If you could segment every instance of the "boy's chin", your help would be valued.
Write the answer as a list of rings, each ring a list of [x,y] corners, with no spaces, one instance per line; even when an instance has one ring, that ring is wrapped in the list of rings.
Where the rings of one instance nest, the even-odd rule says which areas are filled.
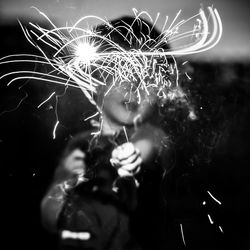
[[[133,126],[142,122],[142,116],[137,114],[133,114],[126,118],[124,117],[116,121],[121,125],[124,126]]]

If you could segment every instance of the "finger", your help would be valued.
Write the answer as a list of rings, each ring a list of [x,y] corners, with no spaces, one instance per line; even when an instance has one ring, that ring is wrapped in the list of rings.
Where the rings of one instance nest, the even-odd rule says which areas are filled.
[[[121,177],[132,176],[134,175],[128,171],[124,170],[123,168],[119,168],[117,171],[119,176]]]
[[[110,161],[111,165],[116,168],[121,167],[119,160],[118,160],[115,158],[111,158]]]
[[[136,168],[140,166],[142,162],[142,158],[140,157],[138,157],[135,162],[131,163],[132,164],[123,165],[122,168],[128,171],[132,172],[136,170]]]
[[[119,161],[120,165],[122,166],[130,164],[136,161],[139,156],[140,158],[140,154],[139,154],[135,152],[135,153],[128,157],[128,158],[121,161]]]
[[[85,153],[81,150],[79,149],[75,149],[70,155],[70,157],[74,158],[72,159],[77,159],[78,161],[78,159],[82,160],[86,157]]]
[[[86,166],[84,161],[83,160],[79,161],[80,160],[76,161],[70,161],[69,163],[69,161],[64,164],[64,169],[73,173],[75,173],[80,172],[85,170]]]
[[[135,175],[139,173],[141,169],[141,166],[139,166],[133,171],[133,175]]]
[[[72,174],[73,173],[77,175],[82,175],[84,173],[84,169],[83,166],[79,167],[78,166],[76,167],[72,170]]]
[[[116,148],[112,151],[111,157],[112,156],[113,159],[117,158],[118,159],[119,150],[120,149]]]
[[[124,144],[123,144],[117,148],[118,150],[118,154],[117,156],[120,161],[125,159],[127,158],[135,152],[135,148],[133,144],[131,143],[126,143]]]
[[[72,165],[73,167],[76,162],[77,165],[82,164],[82,163],[84,160],[86,156],[84,152],[79,149],[76,149],[72,151],[64,160],[64,166],[65,164],[66,168],[70,168]]]

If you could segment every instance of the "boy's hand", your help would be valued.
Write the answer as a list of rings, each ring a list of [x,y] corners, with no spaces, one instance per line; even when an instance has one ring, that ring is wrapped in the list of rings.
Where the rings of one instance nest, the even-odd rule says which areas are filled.
[[[84,176],[86,172],[86,167],[85,162],[84,160],[86,156],[84,152],[79,149],[74,149],[68,156],[67,155],[63,161],[63,166],[64,168],[68,173],[70,175],[68,179],[64,181],[62,185],[64,190],[67,191],[71,189],[75,186],[82,182],[82,181],[86,180]]]
[[[142,158],[141,159],[140,151],[136,148],[135,148],[133,144],[129,142],[127,142],[116,148],[112,151],[112,156],[110,160],[111,164],[118,169],[118,173],[120,177],[131,176],[135,175],[139,172],[141,168]]]
[[[86,167],[85,164],[84,160],[85,158],[85,153],[83,152],[79,149],[75,149],[64,159],[63,163],[65,170],[67,170],[70,174],[75,175],[83,175],[85,172]]]

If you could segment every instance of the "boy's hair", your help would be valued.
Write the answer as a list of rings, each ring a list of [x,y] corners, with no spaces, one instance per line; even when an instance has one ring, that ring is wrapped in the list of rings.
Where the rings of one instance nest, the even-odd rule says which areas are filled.
[[[137,18],[129,16],[123,16],[123,17],[111,21],[109,27],[105,24],[98,25],[95,30],[99,34],[103,36],[108,36],[110,40],[114,42],[120,46],[127,51],[133,49],[139,49],[142,51],[148,51],[156,48],[164,50],[169,50],[170,48],[169,44],[167,44],[165,40],[161,43],[159,43],[163,35],[150,23],[145,20],[141,18]],[[106,48],[104,44],[102,48]]]
[[[137,18],[130,16],[125,16],[113,20],[108,23],[111,25],[103,24],[98,25],[95,29],[95,32],[99,35],[103,37],[107,37],[111,41],[118,45],[126,51],[131,51],[139,50],[144,52],[147,51],[153,51],[157,50],[164,51],[170,50],[170,45],[165,41],[167,40],[162,39],[163,35],[152,24],[145,20],[141,18]],[[100,43],[99,52],[111,52],[117,49],[105,42],[105,40],[101,40]],[[99,104],[101,99],[103,101],[103,95],[107,86],[99,86],[97,92],[98,90],[98,95],[94,97]],[[93,75],[94,77],[99,78],[99,73]],[[172,58],[169,58],[168,63],[172,63]],[[110,78],[108,75],[106,79]]]

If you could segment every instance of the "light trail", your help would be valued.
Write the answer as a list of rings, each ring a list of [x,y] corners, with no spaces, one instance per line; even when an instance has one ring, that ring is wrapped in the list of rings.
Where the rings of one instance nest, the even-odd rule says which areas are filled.
[[[179,78],[180,74],[175,56],[180,56],[201,53],[213,48],[220,41],[223,29],[221,19],[216,9],[208,6],[207,10],[200,9],[198,13],[186,19],[179,20],[181,16],[181,9],[168,26],[169,19],[167,15],[161,30],[161,34],[153,40],[151,33],[157,24],[161,13],[157,13],[156,18],[152,18],[148,12],[132,9],[134,14],[134,20],[131,25],[123,22],[117,27],[100,17],[91,15],[85,16],[70,26],[57,27],[46,14],[33,7],[49,23],[50,27],[45,28],[31,22],[26,27],[19,21],[22,30],[29,43],[36,48],[39,54],[19,54],[6,56],[0,59],[0,65],[16,63],[24,63],[39,66],[37,71],[29,70],[12,71],[2,75],[0,79],[11,78],[7,85],[22,79],[34,80],[43,83],[57,84],[80,89],[90,103],[96,107],[99,114],[103,112],[92,97],[98,93],[98,88],[102,86],[106,87],[105,97],[112,88],[119,88],[130,84],[131,88],[125,95],[135,91],[137,102],[141,103],[143,96],[156,95],[159,104],[163,105],[169,100],[173,101],[177,98],[185,98],[179,85]],[[86,28],[90,19],[101,22],[107,31],[104,35],[94,27]],[[126,50],[118,43],[112,40],[112,34],[121,36],[131,49]],[[132,26],[139,21],[139,27],[145,26],[148,34],[141,33],[139,38],[134,32]],[[181,42],[179,46],[170,48],[169,44],[175,41]],[[38,108],[55,95],[55,90]],[[57,118],[53,133],[53,138],[59,122]],[[192,30],[185,30],[186,24],[191,24]],[[43,72],[41,70],[49,67],[53,69],[49,72]],[[190,76],[185,72],[187,78],[191,80]],[[148,21],[151,23],[149,27]]]
[[[166,29],[168,17],[165,18],[165,22],[162,28],[162,35],[153,41],[156,46],[148,47],[147,43],[153,39],[145,37],[143,42],[134,34],[131,28],[128,24],[124,23],[123,28],[127,29],[127,34],[121,34],[118,28],[114,27],[107,21],[97,16],[87,16],[80,18],[73,26],[57,27],[46,15],[46,14],[33,7],[41,15],[47,20],[52,27],[52,29],[43,28],[33,23],[29,23],[31,28],[24,27],[19,21],[26,38],[42,55],[24,55],[35,59],[14,59],[10,56],[0,59],[0,63],[25,62],[50,65],[57,72],[62,76],[47,75],[52,78],[46,80],[62,85],[63,79],[67,78],[69,84],[78,86],[83,92],[90,102],[95,105],[95,103],[91,97],[99,85],[107,85],[105,77],[98,79],[94,76],[95,72],[112,76],[113,82],[117,82],[124,83],[128,81],[132,82],[139,79],[138,102],[141,98],[141,91],[150,92],[148,86],[150,86],[158,89],[158,98],[167,98],[166,92],[170,91],[169,81],[173,83],[171,87],[178,85],[178,68],[175,61],[173,71],[169,71],[170,64],[168,60],[175,60],[174,56],[193,54],[203,52],[214,47],[220,40],[222,33],[222,23],[219,15],[216,9],[208,6],[208,14],[211,18],[212,28],[209,25],[208,18],[204,10],[200,9],[199,13],[185,20],[178,21],[182,11],[179,11],[171,23]],[[121,46],[110,39],[110,35],[115,32],[119,33],[128,42],[134,38],[138,44],[138,49],[124,50]],[[89,19],[96,19],[111,29],[107,35],[101,35],[95,29],[89,28],[87,29],[79,27],[81,23],[87,23]],[[145,11],[138,12],[135,8],[133,10],[135,17],[134,24],[137,20],[147,26],[147,23],[140,19],[146,17],[152,24],[151,28],[148,27],[148,37],[150,37],[150,33],[157,23],[161,13],[157,14],[155,20]],[[174,41],[186,38],[187,37],[194,37],[191,42],[181,45],[180,48],[175,48],[164,51],[158,46]],[[192,21],[196,23],[193,30],[180,32],[183,25]],[[27,75],[27,78],[40,79],[45,82],[45,75],[40,72],[33,72],[33,76]],[[46,51],[43,46],[51,48],[54,52],[52,57],[46,56]],[[27,71],[17,71],[10,74],[27,74]],[[175,77],[175,82],[171,81],[169,77],[166,73]],[[24,78],[25,76],[13,78],[11,82]],[[105,50],[100,50],[103,44],[107,44]],[[152,79],[158,79],[157,83],[152,84]],[[12,56],[15,57],[22,56],[22,54]],[[7,77],[7,74],[1,77]]]
[[[214,224],[214,222],[209,214],[207,214],[209,220],[211,224]]]
[[[210,193],[212,192],[207,191],[207,192],[212,199],[220,205],[223,204]]]
[[[180,226],[181,232],[183,243],[186,247],[186,244],[184,236],[183,227],[181,223]]]
[[[39,108],[49,100],[55,95],[55,92],[53,92],[49,97],[40,104],[36,107]]]
[[[58,119],[54,127],[53,132],[53,139],[57,138],[56,137],[56,130],[59,124],[59,123]]]

